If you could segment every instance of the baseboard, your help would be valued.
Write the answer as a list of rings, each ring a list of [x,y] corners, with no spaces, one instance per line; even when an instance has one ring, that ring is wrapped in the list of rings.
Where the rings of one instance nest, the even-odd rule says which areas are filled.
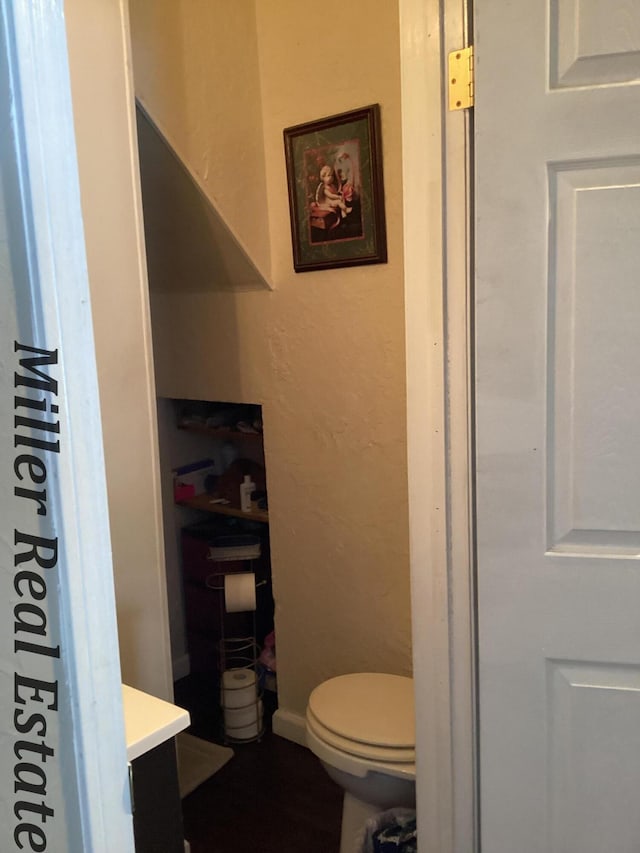
[[[273,732],[278,735],[305,747],[307,746],[306,739],[306,728],[304,716],[284,709],[279,709],[275,711],[272,722],[273,728]]]
[[[173,675],[173,680],[174,682],[189,675],[190,673],[190,659],[188,653],[185,654],[177,658],[172,661]]]

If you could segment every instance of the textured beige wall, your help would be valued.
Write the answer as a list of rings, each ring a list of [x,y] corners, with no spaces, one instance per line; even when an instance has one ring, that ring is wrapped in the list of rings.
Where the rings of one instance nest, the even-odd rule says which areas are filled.
[[[325,678],[342,672],[373,669],[406,674],[411,668],[406,468],[399,51],[397,5],[381,0],[327,0],[321,8],[307,0],[256,0],[256,24],[268,199],[272,292],[153,294],[152,306],[159,395],[258,402],[263,405],[275,595],[280,707],[303,714],[309,690]],[[381,105],[389,259],[388,264],[297,274],[293,273],[282,131],[284,127],[375,102]],[[220,113],[195,100],[189,90],[221,77],[222,70],[207,38],[221,18],[223,3],[171,4],[175,10],[164,19],[148,0],[131,0],[136,82],[150,80],[158,63],[157,83],[145,92],[145,106],[180,151],[188,151],[196,164],[204,157],[229,161],[233,140],[219,135]],[[170,38],[187,27],[191,33],[189,71]],[[203,149],[216,139],[214,149],[199,151],[192,128],[197,128]],[[243,111],[242,98],[228,103],[229,110]]]
[[[134,67],[137,97],[216,208],[224,210],[224,219],[241,245],[246,246],[256,267],[268,278],[270,259],[264,152],[262,141],[262,117],[254,0],[133,0],[129,1],[134,53]]]

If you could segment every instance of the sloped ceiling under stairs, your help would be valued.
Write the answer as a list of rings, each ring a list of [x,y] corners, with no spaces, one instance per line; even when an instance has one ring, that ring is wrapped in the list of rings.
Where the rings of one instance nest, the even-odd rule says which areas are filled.
[[[145,111],[138,102],[136,112],[145,234],[150,291],[162,293],[195,293],[270,289],[269,283],[254,263],[215,205],[204,193],[193,176]]]

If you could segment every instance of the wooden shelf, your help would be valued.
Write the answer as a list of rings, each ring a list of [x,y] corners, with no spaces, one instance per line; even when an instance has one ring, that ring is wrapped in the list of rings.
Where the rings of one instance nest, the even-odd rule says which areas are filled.
[[[192,423],[178,424],[178,429],[201,434],[220,440],[236,440],[241,439],[258,440],[262,440],[263,434],[260,432],[245,432],[229,427],[209,427],[204,424]]]
[[[244,512],[239,508],[224,504],[212,503],[212,499],[211,495],[205,493],[183,501],[178,501],[179,505],[209,513],[230,516],[246,519],[247,520],[268,523],[269,519],[268,510],[253,509],[249,512]]]

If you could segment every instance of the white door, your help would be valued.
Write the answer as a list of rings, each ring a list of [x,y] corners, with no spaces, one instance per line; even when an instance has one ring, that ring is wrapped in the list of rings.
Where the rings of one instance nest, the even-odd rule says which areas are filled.
[[[478,560],[480,789],[482,853],[638,853],[640,849],[640,86],[640,4],[637,0],[536,0],[530,3],[477,0],[475,7],[476,93],[475,122],[476,190],[475,234],[476,248],[477,536]]]

